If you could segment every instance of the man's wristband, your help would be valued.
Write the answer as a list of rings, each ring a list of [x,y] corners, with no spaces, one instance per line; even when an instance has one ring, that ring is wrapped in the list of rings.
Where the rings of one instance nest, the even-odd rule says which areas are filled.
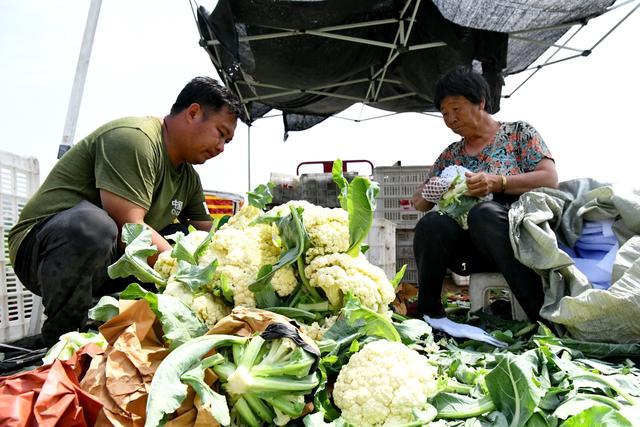
[[[507,184],[507,179],[505,175],[500,175],[501,179],[502,186],[501,187],[501,192],[505,192]]]

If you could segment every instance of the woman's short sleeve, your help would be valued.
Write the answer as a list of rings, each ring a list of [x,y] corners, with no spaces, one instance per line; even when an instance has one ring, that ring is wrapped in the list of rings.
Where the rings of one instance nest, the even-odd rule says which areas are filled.
[[[539,133],[534,127],[525,122],[519,122],[518,131],[520,138],[518,138],[520,147],[520,167],[523,172],[532,172],[543,158],[548,158],[553,160],[553,156]]]

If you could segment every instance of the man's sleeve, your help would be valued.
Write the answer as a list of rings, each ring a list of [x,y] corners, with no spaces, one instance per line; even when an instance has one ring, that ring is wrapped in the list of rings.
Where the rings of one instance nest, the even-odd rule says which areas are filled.
[[[548,158],[553,160],[553,156],[537,130],[532,126],[525,122],[521,122],[519,131],[520,135],[521,168],[523,172],[532,172],[543,158]]]
[[[154,184],[157,172],[157,160],[150,141],[142,131],[134,128],[116,128],[105,133],[98,139],[96,147],[95,175],[97,188],[106,190],[142,207],[147,210],[150,208],[154,189]]]

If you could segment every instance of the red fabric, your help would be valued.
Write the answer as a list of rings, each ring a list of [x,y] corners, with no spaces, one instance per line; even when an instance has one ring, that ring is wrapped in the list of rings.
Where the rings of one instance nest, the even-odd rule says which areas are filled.
[[[70,360],[64,362],[57,360],[52,364],[43,366],[33,370],[6,377],[0,377],[0,425],[8,427],[51,427],[55,426],[74,427],[94,426],[98,412],[103,407],[100,402],[80,388],[79,379],[83,374],[87,354],[91,356],[102,350],[88,346],[86,350],[82,349]]]

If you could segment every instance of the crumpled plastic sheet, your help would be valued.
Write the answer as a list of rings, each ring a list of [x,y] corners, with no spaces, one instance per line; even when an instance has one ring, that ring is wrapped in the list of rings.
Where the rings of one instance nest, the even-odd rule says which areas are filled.
[[[76,427],[93,426],[102,407],[100,401],[80,388],[79,380],[87,369],[89,360],[103,351],[99,346],[91,344],[82,348],[68,361],[55,360],[52,364],[42,366],[33,370],[19,373],[8,377],[0,377],[0,425],[6,427],[51,427],[55,426]]]

